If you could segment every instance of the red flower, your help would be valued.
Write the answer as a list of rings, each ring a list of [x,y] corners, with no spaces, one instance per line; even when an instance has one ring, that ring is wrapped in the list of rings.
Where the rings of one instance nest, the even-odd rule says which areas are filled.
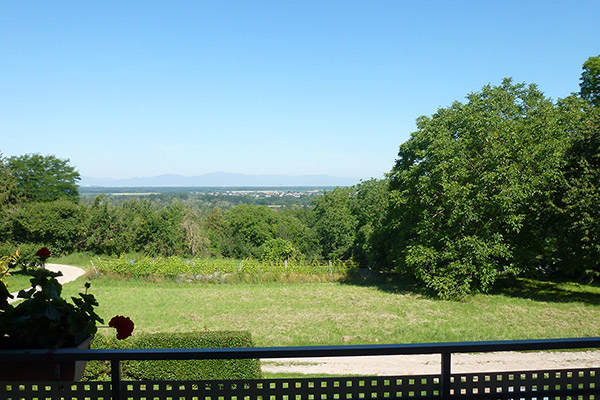
[[[51,254],[50,250],[46,247],[42,247],[37,251],[35,255],[41,259],[43,261],[45,261],[45,259],[49,258]]]
[[[117,332],[117,339],[121,340],[131,336],[134,328],[134,324],[129,317],[121,316],[122,315],[117,315],[110,320],[108,326],[116,328]]]

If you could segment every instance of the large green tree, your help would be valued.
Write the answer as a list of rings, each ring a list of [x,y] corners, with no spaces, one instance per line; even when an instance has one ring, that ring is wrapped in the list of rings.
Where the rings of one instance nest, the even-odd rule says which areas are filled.
[[[182,225],[185,211],[183,205],[177,202],[168,206],[159,208],[153,206],[148,202],[139,202],[144,212],[139,215],[140,221],[135,233],[136,250],[152,255],[162,255],[166,256],[182,254],[185,250],[185,234]]]
[[[393,241],[390,245],[392,260],[400,271],[411,273],[444,298],[460,297],[475,291],[489,290],[499,273],[510,273],[549,262],[543,258],[545,242],[539,240],[539,229],[529,229],[537,226],[551,195],[547,190],[559,178],[565,150],[567,129],[558,117],[553,103],[540,92],[535,85],[516,84],[506,78],[500,86],[486,86],[479,92],[468,94],[466,103],[455,102],[451,107],[440,109],[431,117],[420,117],[417,122],[418,129],[400,148],[397,161],[391,173],[391,207],[389,224]]]
[[[264,206],[241,204],[223,213],[218,209],[206,216],[206,226],[213,245],[221,249],[221,254],[238,258],[253,257],[264,257],[266,248],[272,250],[281,247],[281,243],[289,244],[296,252],[300,252],[309,257],[313,256],[316,242],[312,230],[301,221],[293,210],[288,212],[274,209]],[[267,247],[263,246],[268,243]]]
[[[183,230],[185,239],[184,238],[185,244],[190,255],[195,256],[210,256],[210,242],[200,214],[196,209],[189,206],[185,206],[182,219],[181,226]]]
[[[82,237],[83,211],[81,205],[65,199],[48,202],[31,202],[22,204],[8,212],[7,221],[10,227],[10,237],[5,238],[14,243],[33,243],[50,247],[56,253],[68,253],[79,247]]]
[[[127,232],[133,227],[128,222],[122,211],[123,207],[114,206],[110,205],[106,195],[100,195],[95,198],[92,204],[86,208],[83,229],[84,240],[82,247],[86,250],[98,254],[118,255],[133,250],[133,234],[127,237]]]
[[[382,245],[381,238],[381,231],[389,204],[389,179],[369,179],[371,180],[361,181],[355,188],[356,192],[352,204],[352,211],[357,219],[357,230],[355,239],[354,254],[356,261],[365,266],[378,264],[381,269],[381,262],[383,255],[388,250]]]
[[[80,180],[80,176],[73,166],[69,165],[69,160],[62,159],[58,158],[53,155],[43,156],[39,154],[25,154],[27,155],[8,157],[6,164],[16,182],[18,194],[26,201],[30,202],[41,201],[53,201],[61,198],[76,201],[78,200],[79,194],[77,182]]]
[[[590,105],[574,95],[559,101],[559,110],[569,128],[569,145],[565,155],[561,178],[556,187],[548,214],[554,225],[552,229],[547,229],[546,238],[550,237],[555,245],[554,259],[555,263],[554,273],[564,276],[579,278],[586,275],[596,277],[600,276],[600,108]]]
[[[279,217],[276,212],[265,206],[258,206],[242,204],[235,207],[228,211],[225,216],[225,236],[227,243],[225,250],[225,255],[241,258],[259,255],[259,248],[266,242],[276,237],[276,227],[279,222]]]
[[[595,57],[589,57],[587,61],[583,65],[583,69],[580,80],[580,93],[582,97],[596,106],[600,106],[600,55]]]
[[[355,188],[338,187],[330,191],[326,191],[322,196],[315,197],[314,202],[315,224],[314,228],[319,240],[322,250],[322,255],[328,259],[338,259],[351,257],[356,238],[356,232],[358,224],[358,220],[356,216],[353,212],[353,202],[355,194]]]
[[[275,230],[276,238],[281,239],[291,244],[294,249],[303,254],[306,258],[311,260],[319,257],[319,244],[315,233],[311,226],[310,222],[306,221],[307,214],[312,214],[312,209],[302,208],[289,208],[291,209],[278,210],[279,219]]]

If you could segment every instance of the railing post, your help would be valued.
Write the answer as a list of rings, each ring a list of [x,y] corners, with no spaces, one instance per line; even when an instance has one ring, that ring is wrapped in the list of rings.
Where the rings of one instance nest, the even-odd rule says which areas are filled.
[[[122,398],[121,393],[122,379],[121,381],[122,376],[121,365],[120,360],[111,360],[111,386],[112,400],[119,400]]]
[[[447,400],[451,399],[451,393],[450,389],[451,381],[451,352],[442,352],[441,355],[441,373],[440,382],[441,386],[440,391],[440,398],[443,400]]]

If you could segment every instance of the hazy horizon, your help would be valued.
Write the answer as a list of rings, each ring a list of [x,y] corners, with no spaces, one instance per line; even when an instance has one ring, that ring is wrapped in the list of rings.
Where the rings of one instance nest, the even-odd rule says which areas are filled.
[[[318,187],[351,186],[359,183],[361,179],[352,177],[340,177],[328,175],[295,175],[259,174],[255,175],[217,171],[217,172],[198,175],[165,174],[153,176],[125,178],[114,178],[81,176],[81,181],[77,184],[82,187],[197,187],[309,187],[313,186]]]

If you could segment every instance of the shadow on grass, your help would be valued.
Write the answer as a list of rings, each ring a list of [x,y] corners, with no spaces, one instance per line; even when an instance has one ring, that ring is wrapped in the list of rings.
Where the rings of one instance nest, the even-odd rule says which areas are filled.
[[[543,302],[566,303],[578,302],[595,305],[600,305],[600,290],[595,286],[579,284],[573,282],[545,281],[523,278],[512,279],[504,278],[497,281],[495,286],[490,294],[496,294],[510,297],[528,299]]]
[[[490,291],[489,295],[499,295],[516,298],[527,299],[541,302],[568,303],[578,302],[594,305],[600,305],[600,288],[596,286],[581,284],[574,282],[546,281],[524,278],[502,278],[497,280],[494,288]],[[434,300],[438,298],[433,291],[426,288],[419,282],[413,278],[391,274],[374,274],[367,276],[363,274],[357,274],[348,277],[340,283],[344,284],[365,287],[372,287],[387,293],[412,295]]]
[[[368,275],[359,273],[348,276],[339,283],[343,284],[364,287],[375,288],[386,293],[412,295],[428,298],[435,298],[432,292],[423,287],[418,281],[410,277],[397,275],[398,274],[381,274],[374,272]]]

